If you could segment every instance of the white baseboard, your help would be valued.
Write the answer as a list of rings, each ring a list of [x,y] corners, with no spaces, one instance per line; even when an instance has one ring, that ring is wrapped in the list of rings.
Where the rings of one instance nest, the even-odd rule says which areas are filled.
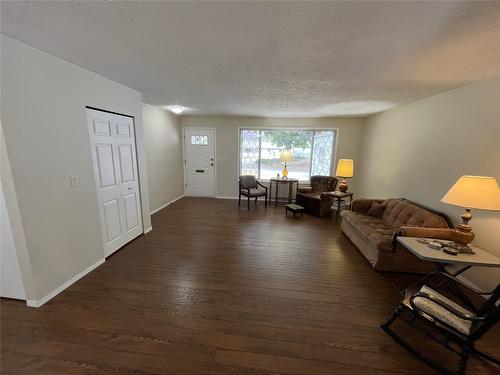
[[[153,230],[152,226],[148,226],[150,227],[145,228],[143,233],[145,234]]]
[[[181,199],[186,195],[182,194],[176,198],[157,208],[152,211],[150,211],[150,215],[154,214],[159,211],[163,209],[177,201]]]
[[[69,280],[65,283],[52,291],[48,294],[39,300],[26,300],[28,306],[37,308],[40,307],[61,292],[92,271],[105,262],[104,257],[80,273],[76,275]]]
[[[237,197],[220,196],[217,196],[216,199],[227,199],[236,200],[239,198]]]

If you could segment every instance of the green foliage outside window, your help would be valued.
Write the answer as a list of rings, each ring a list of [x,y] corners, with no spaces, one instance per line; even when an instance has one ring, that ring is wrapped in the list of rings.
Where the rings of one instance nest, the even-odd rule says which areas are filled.
[[[312,132],[300,131],[285,131],[264,131],[264,139],[279,147],[283,147],[287,150],[291,150],[294,148],[301,148],[303,149],[311,147],[311,140]]]

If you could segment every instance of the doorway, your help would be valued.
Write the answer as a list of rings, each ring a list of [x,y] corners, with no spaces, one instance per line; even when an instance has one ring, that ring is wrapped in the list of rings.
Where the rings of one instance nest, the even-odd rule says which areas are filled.
[[[215,129],[211,128],[184,128],[184,145],[185,167],[185,188],[187,196],[215,198],[215,172],[216,168],[215,155]]]
[[[98,200],[101,229],[106,257],[110,255],[143,232],[139,186],[134,121],[133,117],[87,108],[87,116],[95,180]]]

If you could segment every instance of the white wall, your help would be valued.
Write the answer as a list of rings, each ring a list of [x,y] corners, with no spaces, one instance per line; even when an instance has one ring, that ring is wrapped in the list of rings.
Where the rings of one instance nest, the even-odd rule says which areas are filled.
[[[101,239],[97,200],[87,127],[85,105],[134,116],[135,123],[141,193],[143,201],[143,219],[145,227],[150,226],[148,186],[144,153],[142,118],[142,97],[140,93],[60,59],[7,37],[1,36],[2,123],[27,247],[33,282],[33,290],[27,290],[27,299],[39,300],[104,257],[103,246]],[[80,188],[70,189],[69,176],[80,176]],[[22,269],[25,260],[20,260]]]
[[[405,197],[445,212],[458,222],[462,209],[441,203],[440,199],[460,176],[464,174],[494,176],[500,183],[500,78],[470,85],[390,110],[384,113],[367,118],[360,177],[358,186],[365,197]],[[474,210],[471,224],[476,235],[475,243],[500,257],[500,243],[497,236],[500,231],[500,212],[490,212]],[[500,280],[500,271],[488,269],[469,270],[471,280],[482,287],[495,286]]]
[[[357,164],[359,160],[361,142],[364,126],[363,119],[359,118],[269,118],[222,116],[181,116],[181,127],[211,127],[216,128],[217,196],[222,197],[237,197],[238,191],[238,178],[239,172],[238,159],[239,127],[258,127],[262,128],[275,127],[287,127],[332,128],[339,128],[336,158],[350,158],[355,160],[355,176],[350,183],[350,188],[356,195]]]
[[[183,169],[182,146],[182,134],[179,119],[176,115],[159,108],[147,104],[143,104],[144,137],[147,165],[150,203],[151,212],[169,203],[184,194]]]
[[[26,300],[26,295],[23,283],[17,255],[11,226],[7,211],[3,189],[0,189],[0,263],[0,297],[19,299]]]

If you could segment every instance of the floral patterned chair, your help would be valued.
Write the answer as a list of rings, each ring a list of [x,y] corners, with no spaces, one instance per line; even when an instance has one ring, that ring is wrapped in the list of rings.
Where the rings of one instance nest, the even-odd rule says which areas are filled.
[[[333,202],[333,198],[327,195],[326,192],[334,192],[338,181],[337,177],[325,176],[311,176],[311,187],[300,187],[297,192],[296,201],[297,204],[304,207],[306,212],[315,216],[323,216],[331,212],[331,207]]]

